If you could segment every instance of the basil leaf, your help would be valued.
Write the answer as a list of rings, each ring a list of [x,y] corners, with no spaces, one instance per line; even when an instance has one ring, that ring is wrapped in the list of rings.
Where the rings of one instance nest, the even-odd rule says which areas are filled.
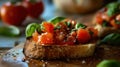
[[[58,23],[65,19],[65,17],[56,17],[48,21],[54,24]]]
[[[120,3],[118,2],[114,2],[107,5],[108,10],[107,11],[108,16],[112,16],[120,12]]]
[[[104,60],[100,62],[96,67],[120,67],[120,62],[116,60]]]
[[[79,29],[80,28],[85,29],[87,26],[83,24],[79,23],[78,22],[75,26],[75,29]]]
[[[70,27],[71,25],[71,23],[70,22],[66,22],[64,23],[68,26],[66,27]]]
[[[101,44],[104,43],[112,45],[119,45],[120,43],[120,34],[118,33],[112,33],[108,35],[101,40]]]
[[[0,27],[0,35],[12,37],[16,37],[16,36],[20,35],[20,31],[17,27],[13,26],[7,26],[9,27],[4,26],[2,27]]]
[[[35,29],[36,31],[39,26],[39,24],[33,23],[32,23],[28,25],[25,32],[26,33],[26,37],[28,37],[32,36],[32,35],[35,31]]]
[[[109,26],[109,23],[107,21],[103,21],[102,26],[105,27]]]

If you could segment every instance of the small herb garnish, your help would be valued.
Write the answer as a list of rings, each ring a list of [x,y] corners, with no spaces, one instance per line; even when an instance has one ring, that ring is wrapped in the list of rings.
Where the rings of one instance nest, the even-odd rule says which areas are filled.
[[[83,24],[79,23],[78,22],[75,26],[75,29],[79,29],[80,28],[85,29],[87,26]]]
[[[70,27],[71,25],[71,23],[70,22],[66,22],[64,23],[68,26],[66,27]]]
[[[109,23],[107,21],[103,21],[102,26],[105,27],[109,26]]]
[[[54,29],[54,30],[59,29],[62,27],[60,26],[56,26]]]

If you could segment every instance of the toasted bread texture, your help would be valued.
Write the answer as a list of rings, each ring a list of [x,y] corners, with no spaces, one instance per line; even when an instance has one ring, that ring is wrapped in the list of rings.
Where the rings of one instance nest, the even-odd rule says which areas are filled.
[[[95,43],[90,43],[82,45],[75,45],[71,46],[67,45],[42,45],[38,44],[32,40],[26,40],[26,41],[23,52],[25,55],[27,57],[35,59],[50,59],[48,60],[55,59],[73,59],[77,58],[86,57],[93,55],[94,51],[96,46]]]

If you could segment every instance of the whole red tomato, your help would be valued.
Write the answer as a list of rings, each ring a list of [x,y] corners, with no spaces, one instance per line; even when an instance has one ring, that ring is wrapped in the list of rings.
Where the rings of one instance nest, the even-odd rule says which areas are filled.
[[[44,6],[42,1],[41,0],[37,1],[39,0],[34,0],[34,3],[33,0],[24,0],[23,5],[27,10],[28,14],[28,16],[32,17],[33,18],[39,18],[39,17],[42,13],[44,9]]]
[[[0,10],[1,14],[2,21],[8,24],[12,25],[16,25],[17,26],[22,24],[22,23],[25,19],[27,15],[27,11],[26,10],[23,6],[19,5],[16,5],[9,2],[8,2],[4,4],[3,4],[1,8],[1,12]]]

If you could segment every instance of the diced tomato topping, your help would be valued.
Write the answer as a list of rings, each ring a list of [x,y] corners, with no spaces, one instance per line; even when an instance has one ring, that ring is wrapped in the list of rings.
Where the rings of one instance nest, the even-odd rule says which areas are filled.
[[[110,23],[113,27],[117,29],[120,28],[120,24],[116,24],[115,21],[116,20],[111,20]]]
[[[74,31],[70,33],[72,37],[73,36],[76,37],[77,33]]]
[[[70,19],[66,19],[62,22],[69,22],[73,25],[77,24],[76,23],[76,21]]]
[[[54,31],[54,25],[50,23],[46,22],[44,22],[43,25],[44,29],[42,30],[45,32],[53,33]]]
[[[83,29],[79,29],[77,32],[77,40],[81,43],[86,43],[91,39],[91,35],[90,34],[87,30]]]
[[[70,45],[74,45],[74,44],[76,41],[76,37],[70,35],[70,36],[67,37],[67,42],[66,40],[65,44]]]
[[[33,39],[36,43],[38,40],[39,33],[36,31],[35,31],[32,36],[33,36]]]
[[[110,17],[105,13],[102,13],[102,19],[106,21],[110,21]]]
[[[99,13],[97,14],[95,19],[97,23],[102,25],[103,22],[102,13]]]
[[[98,30],[92,27],[88,28],[88,29],[91,33],[92,31],[92,37],[94,38],[98,37]]]
[[[40,44],[53,44],[53,34],[52,33],[48,33],[46,32],[47,33],[42,33],[40,37],[39,36],[40,42]]]

